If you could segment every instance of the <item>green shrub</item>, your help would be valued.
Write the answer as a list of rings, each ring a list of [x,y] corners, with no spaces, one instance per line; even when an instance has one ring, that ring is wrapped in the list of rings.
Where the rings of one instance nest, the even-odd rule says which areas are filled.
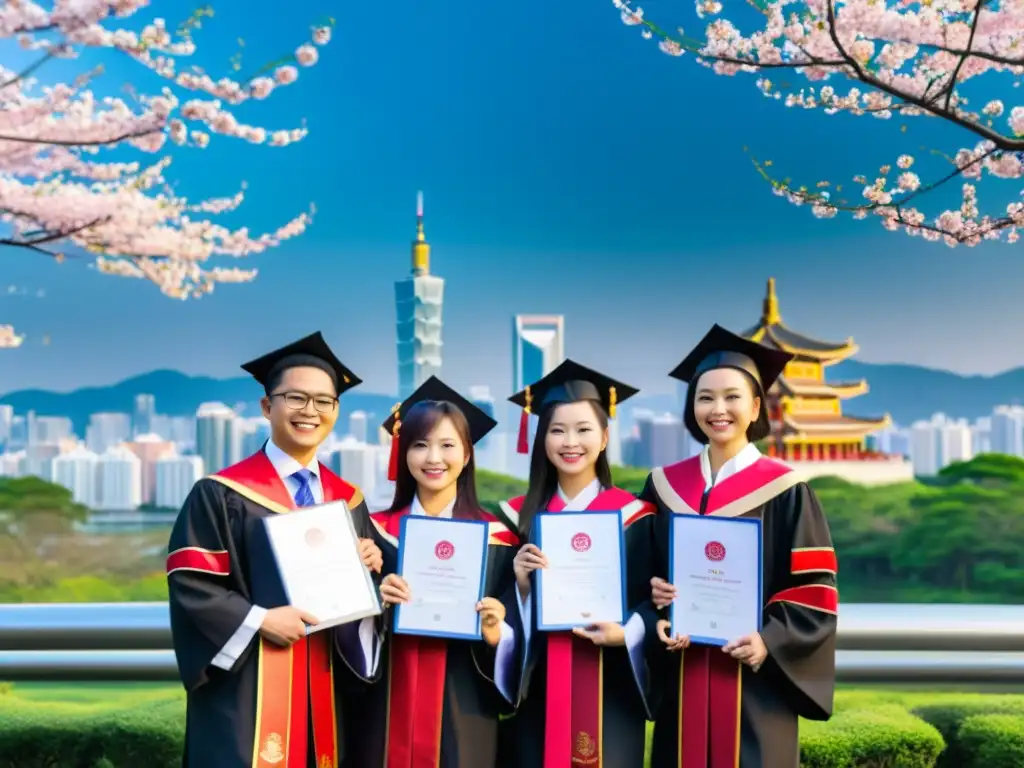
[[[970,756],[963,768],[1018,768],[1024,765],[1024,716],[1008,714],[987,714],[968,717],[964,722],[959,732],[959,741],[964,752]]]
[[[911,715],[904,708],[894,704],[881,704],[868,709],[845,709],[838,712],[827,722],[801,722],[801,768],[845,768],[856,766],[887,768],[932,768],[944,747],[943,739],[935,728]]]
[[[1024,723],[1024,697],[1012,695],[975,695],[965,694],[961,697],[953,698],[944,698],[941,702],[919,705],[912,709],[912,713],[934,726],[942,736],[948,747],[940,758],[936,768],[964,768],[973,756],[968,746],[962,743],[961,730],[966,721],[974,716],[989,715],[1001,715],[1014,716]]]
[[[50,702],[31,702],[8,696],[0,709],[0,768],[133,768],[140,765],[149,768],[172,768],[180,765],[184,727],[184,707],[182,701],[154,701],[121,708],[98,705],[66,705]]]

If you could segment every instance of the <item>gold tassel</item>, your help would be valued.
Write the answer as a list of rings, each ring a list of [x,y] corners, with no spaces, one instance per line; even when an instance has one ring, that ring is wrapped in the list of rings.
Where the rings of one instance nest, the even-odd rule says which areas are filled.
[[[609,409],[608,414],[610,419],[614,419],[616,414],[617,395],[616,388],[613,386],[609,388]]]

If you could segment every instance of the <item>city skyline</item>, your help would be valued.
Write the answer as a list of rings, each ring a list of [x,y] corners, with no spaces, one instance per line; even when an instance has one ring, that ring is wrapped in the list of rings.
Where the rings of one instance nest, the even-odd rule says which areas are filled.
[[[267,154],[221,136],[208,151],[175,151],[174,176],[189,196],[225,194],[247,179],[249,200],[233,221],[261,231],[314,200],[320,212],[307,234],[284,247],[237,263],[262,270],[252,285],[226,286],[198,302],[166,300],[148,283],[99,275],[80,261],[60,265],[25,252],[6,251],[5,282],[18,290],[0,296],[0,325],[9,323],[27,338],[19,348],[0,350],[0,393],[32,387],[60,391],[113,383],[157,368],[222,378],[237,377],[239,362],[319,328],[373,392],[397,392],[394,283],[408,272],[411,203],[420,188],[428,199],[432,270],[445,278],[443,379],[460,390],[479,383],[503,400],[513,376],[507,323],[516,314],[557,314],[566,318],[566,355],[653,393],[673,392],[667,372],[714,321],[738,331],[756,322],[766,278],[777,277],[783,318],[795,329],[833,342],[854,336],[861,361],[909,363],[966,374],[993,374],[1024,365],[1024,348],[994,341],[1024,320],[1017,287],[1024,282],[1024,262],[1009,245],[951,249],[883,231],[877,222],[823,221],[770,195],[741,152],[745,143],[795,176],[813,181],[822,157],[840,179],[893,159],[905,145],[948,144],[945,133],[918,120],[902,138],[892,123],[798,113],[758,96],[752,78],[724,79],[679,67],[623,33],[613,13],[552,8],[544,26],[507,7],[490,8],[493,34],[477,36],[468,0],[456,0],[450,15],[404,8],[385,47],[358,32],[391,6],[350,8],[318,64],[274,104],[284,122],[305,114],[311,135],[292,147]],[[308,14],[262,30],[239,0],[229,0],[201,33],[211,71],[226,64],[235,44],[223,30],[243,31],[249,49],[278,49],[282,39],[302,39],[309,20],[331,9],[326,0],[309,3]],[[136,71],[111,58],[105,82],[114,91]],[[550,30],[569,26],[583,33],[555,41]],[[414,110],[406,97],[410,72],[415,70]],[[613,53],[599,59],[586,55],[592,44]],[[630,71],[629,89],[608,88]],[[511,47],[532,52],[528,59],[505,55]],[[56,72],[84,65],[61,62]]]

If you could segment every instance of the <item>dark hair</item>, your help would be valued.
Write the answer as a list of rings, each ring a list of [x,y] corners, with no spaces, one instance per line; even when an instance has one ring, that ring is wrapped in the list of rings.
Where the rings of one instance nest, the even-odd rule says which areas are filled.
[[[532,449],[529,478],[529,486],[519,513],[519,532],[521,540],[525,541],[529,539],[532,520],[537,513],[546,509],[548,503],[557,491],[558,476],[555,468],[547,457],[545,442],[556,408],[561,405],[585,401],[592,406],[598,422],[602,430],[608,427],[609,417],[602,404],[594,400],[581,398],[573,401],[556,402],[546,407],[539,413],[537,430]],[[598,479],[603,487],[611,487],[613,483],[606,451],[602,451],[598,456],[595,468]],[[563,386],[573,396],[572,381]]]
[[[735,368],[743,374],[751,389],[753,396],[760,398],[761,402],[757,419],[748,426],[746,437],[749,442],[754,443],[768,437],[771,430],[766,399],[760,385],[748,372]],[[697,387],[700,377],[696,377],[687,390],[683,416],[684,424],[689,433],[700,443],[705,445],[709,443],[709,439],[697,423],[694,412],[694,407]]]
[[[311,367],[325,372],[332,380],[336,396],[338,392],[337,375],[327,362],[315,356],[304,354],[294,354],[282,359],[272,368],[265,381],[265,394],[269,397],[280,384],[286,372],[291,369],[301,367]]]
[[[467,419],[459,407],[449,401],[420,401],[410,408],[401,422],[399,434],[399,457],[394,497],[388,512],[396,512],[406,509],[412,504],[418,486],[409,469],[406,457],[411,447],[415,442],[426,439],[430,432],[446,417],[450,419],[468,455],[468,461],[456,481],[457,494],[452,517],[475,519],[481,519],[481,510],[475,486],[475,452]]]

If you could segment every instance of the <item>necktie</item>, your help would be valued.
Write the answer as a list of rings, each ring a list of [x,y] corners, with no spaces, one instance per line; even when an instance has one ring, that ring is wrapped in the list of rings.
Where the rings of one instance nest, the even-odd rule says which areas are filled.
[[[295,503],[300,507],[314,506],[316,502],[313,495],[310,483],[313,473],[308,469],[302,468],[290,476],[300,485],[295,495]]]

